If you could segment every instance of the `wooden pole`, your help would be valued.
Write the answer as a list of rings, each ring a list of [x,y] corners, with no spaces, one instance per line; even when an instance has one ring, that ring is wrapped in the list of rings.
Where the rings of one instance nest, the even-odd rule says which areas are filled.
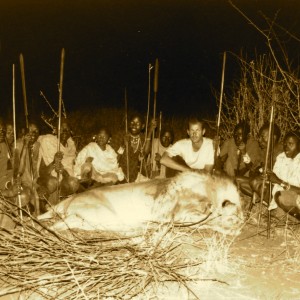
[[[221,84],[221,90],[220,95],[219,108],[218,115],[217,126],[217,130],[219,130],[221,117],[222,104],[223,98],[224,82],[225,78],[225,74],[226,58],[226,52],[224,52],[223,57],[222,73]],[[219,134],[219,132],[216,133]]]
[[[146,141],[146,137],[148,136],[148,131],[149,117],[150,111],[151,93],[151,71],[153,68],[153,67],[149,62],[148,67],[148,89],[147,106],[147,111],[145,129],[145,139],[141,150],[143,153],[143,149],[145,148]],[[141,173],[144,165],[144,157],[141,161],[140,165],[140,169],[139,173]],[[148,175],[147,166],[145,163],[145,169],[146,175]]]
[[[24,59],[22,53],[21,53],[19,58],[20,60],[20,68],[21,74],[22,88],[23,94],[24,110],[25,118],[27,133],[29,129],[28,112],[27,102],[26,87],[25,74]],[[33,191],[35,191],[34,180],[34,173],[32,157],[32,149],[29,144],[28,146],[28,150],[29,164],[31,180],[31,187]],[[39,201],[38,197],[34,197],[35,215],[39,215],[40,213]],[[24,145],[23,148],[21,152],[21,157],[24,150]]]
[[[154,80],[154,95],[153,112],[153,117],[154,121],[156,117],[156,110],[157,100],[158,84],[159,67],[159,62],[157,58],[155,62]]]
[[[161,144],[160,140],[161,136],[162,120],[162,113],[160,110],[159,116],[159,120],[158,135],[157,151],[157,153],[159,153],[160,145]],[[160,167],[158,167],[159,175],[160,173]],[[152,154],[155,155],[155,153]],[[156,165],[156,160],[155,163]]]
[[[65,55],[65,49],[63,48],[61,52],[61,58],[60,71],[60,75],[59,92],[59,96],[58,115],[58,132],[57,130],[58,140],[57,151],[60,151],[60,143],[61,129],[61,125],[62,107],[62,102],[63,84],[64,65]]]
[[[149,118],[150,109],[151,95],[151,71],[153,68],[153,67],[149,62],[148,69],[148,91],[147,104],[147,108],[146,123],[145,136],[147,137],[148,130]]]
[[[263,170],[263,178],[261,190],[260,205],[258,220],[258,227],[259,229],[261,217],[264,199],[264,193],[266,184],[268,167],[270,166],[269,164],[269,160],[270,154],[272,149],[271,148],[272,135],[273,135],[272,131],[274,119],[274,105],[272,105],[271,108],[269,126],[268,137],[268,141],[266,150],[265,163]],[[269,220],[270,216],[268,216],[268,221],[267,236],[269,239],[269,231],[270,227]],[[269,211],[268,209],[268,213],[270,213]]]
[[[23,96],[24,104],[24,112],[25,116],[26,128],[28,129],[29,126],[28,121],[28,109],[27,102],[26,87],[25,76],[25,72],[24,61],[22,53],[21,53],[19,58],[20,60],[21,77],[22,85]]]
[[[125,95],[124,99],[125,103],[125,127],[126,137],[128,134],[128,109],[127,94],[127,90],[125,87]],[[129,167],[129,146],[127,138],[126,140],[126,145],[125,143],[126,149],[126,161],[127,167],[126,178],[127,182],[130,182]]]
[[[13,123],[14,139],[14,149],[16,149],[16,118],[16,113],[15,96],[15,66],[13,63],[13,67],[12,72],[13,72],[12,85],[12,94],[13,110]]]
[[[154,82],[153,89],[154,93],[153,106],[153,122],[156,118],[156,111],[157,101],[158,83],[159,67],[159,63],[157,58],[155,61],[154,74]],[[154,155],[153,143],[155,136],[155,129],[152,134],[152,144],[150,158],[150,164],[151,168],[150,172],[150,176],[152,179],[152,175],[154,166],[152,163]]]
[[[19,182],[19,154],[17,150],[16,135],[16,111],[15,90],[15,66],[13,63],[12,70],[12,94],[13,114],[13,120],[14,140],[14,160],[13,165],[14,163],[13,170],[13,184],[17,184],[17,191],[18,189],[17,197],[19,209],[20,217],[21,221],[23,221],[23,216],[21,206],[21,182]]]
[[[61,52],[60,74],[59,91],[58,119],[58,126],[57,137],[58,141],[57,146],[57,152],[61,151],[60,150],[61,130],[61,124],[62,106],[62,102],[63,82],[64,67],[65,53],[65,49],[63,48]],[[60,187],[59,189],[60,183],[60,174],[61,173],[57,172],[57,203],[59,202],[60,196]]]
[[[226,52],[224,52],[223,55],[222,75],[221,82],[221,88],[220,95],[219,106],[217,122],[217,130],[216,134],[217,140],[215,147],[214,156],[214,164],[216,164],[217,156],[218,156],[219,140],[220,123],[221,117],[221,112],[222,108],[224,84],[225,76],[226,57]]]
[[[158,141],[159,141],[158,145],[158,149],[159,151],[159,146],[161,134],[162,124],[162,111],[160,111],[159,116],[159,126],[158,130],[159,128],[158,133]]]

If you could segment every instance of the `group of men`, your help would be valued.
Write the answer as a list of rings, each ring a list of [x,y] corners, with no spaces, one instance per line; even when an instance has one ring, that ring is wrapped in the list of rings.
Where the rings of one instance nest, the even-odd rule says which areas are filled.
[[[219,155],[214,167],[218,171],[224,172],[235,180],[241,192],[251,197],[255,196],[262,197],[267,205],[269,210],[273,210],[279,207],[294,217],[300,220],[300,137],[299,132],[288,132],[280,142],[281,132],[279,128],[276,124],[265,123],[260,129],[256,140],[249,135],[250,131],[249,125],[244,121],[237,124],[234,129],[233,137],[225,141],[221,146]],[[272,186],[272,192],[270,196],[267,187],[270,183]],[[263,191],[263,180],[265,183],[265,188]],[[269,146],[269,153],[267,153],[267,146]]]
[[[254,194],[264,198],[269,210],[273,210],[277,208],[300,220],[300,132],[288,132],[280,142],[281,133],[279,128],[275,123],[270,126],[267,122],[260,128],[257,140],[250,136],[250,128],[247,122],[243,121],[237,124],[234,129],[233,137],[226,140],[218,147],[218,137],[213,140],[205,137],[205,123],[200,119],[193,117],[189,119],[187,133],[189,138],[177,141],[174,145],[170,146],[161,157],[160,163],[165,166],[179,171],[183,171],[191,169],[202,170],[230,176],[237,184],[241,193],[252,197]],[[272,184],[272,194],[268,195],[268,188],[262,190],[263,181],[267,184]],[[178,161],[173,158],[180,156],[184,163]],[[269,153],[266,152],[269,147]]]
[[[37,213],[48,210],[47,206],[56,204],[63,197],[97,186],[128,183],[140,180],[140,176],[148,178],[160,177],[168,177],[174,175],[174,171],[180,172],[188,170],[203,170],[210,173],[223,173],[235,180],[243,193],[247,194],[260,193],[261,189],[262,175],[261,171],[265,164],[267,146],[269,134],[269,125],[265,124],[260,130],[257,141],[249,136],[250,128],[246,122],[240,122],[234,129],[233,137],[223,142],[219,147],[216,141],[205,136],[206,130],[205,123],[197,117],[191,117],[188,121],[187,133],[188,137],[177,141],[173,143],[174,135],[172,129],[166,127],[162,129],[158,138],[153,139],[156,126],[156,120],[151,121],[149,128],[145,128],[144,118],[139,114],[133,114],[129,119],[128,130],[118,132],[112,136],[106,127],[101,127],[96,134],[95,139],[78,152],[71,136],[71,131],[66,120],[61,123],[60,141],[55,134],[39,135],[39,125],[33,122],[29,124],[28,131],[16,144],[17,152],[12,154],[8,146],[5,124],[0,120],[0,189],[3,196],[14,198],[21,193],[28,194],[28,203],[32,206],[31,210]],[[273,200],[269,205],[269,209],[274,209],[278,205],[300,220],[300,136],[294,132],[288,132],[280,144],[280,129],[275,124],[273,132],[272,161],[267,173],[267,181],[273,183]],[[11,166],[18,164],[17,172]]]

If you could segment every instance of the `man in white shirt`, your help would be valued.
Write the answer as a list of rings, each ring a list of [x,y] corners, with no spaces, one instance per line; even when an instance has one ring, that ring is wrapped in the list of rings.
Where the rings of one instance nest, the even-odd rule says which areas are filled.
[[[60,151],[58,151],[58,137],[52,134],[41,135],[38,140],[40,144],[38,163],[38,168],[39,176],[37,180],[39,187],[39,193],[45,192],[49,198],[48,200],[52,205],[56,204],[59,200],[56,194],[58,183],[60,188],[60,196],[66,196],[75,193],[79,187],[79,180],[74,175],[74,163],[76,156],[76,147],[71,135],[71,131],[68,123],[64,120],[61,124],[60,147]]]
[[[160,162],[163,166],[164,165],[169,168],[179,171],[184,171],[192,169],[199,170],[204,170],[210,172],[212,171],[214,163],[214,153],[213,140],[208,138],[204,137],[205,131],[204,122],[196,117],[191,117],[188,122],[189,126],[187,131],[189,138],[180,140],[170,147],[163,155]],[[182,158],[187,165],[182,164],[172,159],[177,156]]]
[[[280,153],[277,157],[272,172],[269,172],[269,179],[274,185],[272,192],[273,198],[269,207],[269,211],[270,210],[277,208],[277,205],[285,211],[299,220],[300,220],[300,158],[300,137],[298,133],[294,132],[288,132],[283,140],[283,144],[284,152]]]
[[[122,170],[119,166],[117,158],[117,154],[113,148],[108,144],[110,137],[110,133],[106,127],[101,127],[97,133],[95,142],[92,142],[85,146],[78,154],[75,160],[74,172],[76,177],[81,180],[92,180],[97,183],[104,184],[114,184],[118,182],[124,181],[124,174]]]

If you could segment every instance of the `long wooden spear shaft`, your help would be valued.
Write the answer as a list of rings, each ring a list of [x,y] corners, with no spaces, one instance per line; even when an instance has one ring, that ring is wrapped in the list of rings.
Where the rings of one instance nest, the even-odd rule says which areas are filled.
[[[17,144],[16,143],[16,114],[15,97],[15,66],[13,63],[13,67],[12,72],[13,72],[12,85],[12,94],[13,110],[13,122],[14,138],[14,148],[16,149]]]
[[[127,94],[127,90],[125,87],[125,95],[124,99],[125,103],[125,127],[126,137],[128,134],[128,109]],[[126,171],[127,179],[126,177],[127,182],[130,182],[129,173],[129,146],[127,138],[126,140],[126,145],[125,143],[126,149],[126,156],[127,172]]]
[[[150,109],[151,95],[151,71],[153,68],[153,67],[150,63],[148,66],[148,91],[147,104],[147,108],[146,123],[145,136],[147,137],[148,130],[149,118]]]
[[[20,60],[20,62],[21,77],[22,85],[23,96],[24,104],[24,110],[26,125],[27,130],[29,126],[28,121],[28,111],[27,102],[26,87],[25,76],[25,72],[24,61],[22,53],[21,53],[19,58]]]
[[[158,132],[157,147],[157,153],[159,153],[160,145],[161,144],[160,140],[161,136],[162,120],[162,113],[160,110],[159,117],[159,123]],[[160,171],[160,167],[158,167],[159,172]],[[156,161],[154,160],[156,165],[157,165]],[[153,154],[155,155],[154,152]],[[153,161],[153,158],[152,159]]]
[[[12,98],[13,118],[13,124],[14,140],[14,144],[13,163],[13,183],[15,184],[18,178],[19,174],[19,155],[17,147],[16,138],[16,114],[15,95],[15,66],[13,63],[12,70]],[[20,198],[18,192],[18,200]],[[19,200],[19,205],[21,205],[20,201]]]
[[[153,68],[153,67],[149,62],[148,67],[148,89],[147,106],[146,124],[145,134],[145,138],[144,142],[142,146],[142,152],[145,147],[146,143],[146,139],[148,135],[148,131],[149,117],[150,111],[151,93],[151,71]],[[140,164],[140,174],[142,171],[143,163],[143,159]],[[146,167],[146,174],[147,172],[147,165]]]
[[[263,170],[263,179],[261,189],[260,205],[258,221],[258,227],[259,229],[261,217],[263,204],[264,200],[264,194],[267,177],[267,173],[268,169],[272,164],[272,162],[269,158],[272,151],[271,147],[272,145],[273,128],[274,116],[274,105],[272,105],[271,108],[269,126],[268,137],[268,141],[266,150],[265,163]],[[269,220],[270,216],[270,212],[268,209],[268,223],[267,236],[269,239],[269,225],[270,227]]]
[[[159,117],[159,121],[158,136],[158,147],[157,151],[159,152],[159,147],[161,134],[162,122],[162,113],[160,110]]]
[[[156,110],[157,100],[158,84],[159,67],[159,62],[157,58],[155,61],[154,82],[154,88],[153,86],[154,91],[154,95],[153,112],[153,118],[155,121],[156,115]]]
[[[13,158],[14,156],[13,163],[13,179],[14,183],[18,183],[17,180],[19,175],[20,159],[19,152],[17,148],[16,133],[16,112],[15,93],[15,66],[13,63],[12,70],[12,97],[13,117],[13,122],[14,142],[14,149]],[[21,205],[21,202],[19,201],[20,202],[19,205]],[[19,192],[18,195],[19,197]]]
[[[19,58],[20,60],[20,67],[21,75],[22,87],[23,95],[24,109],[25,119],[27,132],[29,130],[28,111],[27,102],[25,74],[25,71],[23,54],[21,53]],[[34,183],[34,173],[32,157],[32,148],[28,145],[28,150],[29,164],[31,180],[32,186],[31,185],[32,190],[35,190]],[[35,214],[38,215],[40,214],[39,200],[38,197],[34,197]],[[21,152],[21,157],[24,150],[24,145]]]
[[[159,118],[158,135],[156,147],[156,149],[155,148],[154,140],[152,141],[151,152],[151,161],[150,159],[151,165],[151,173],[150,177],[151,179],[153,174],[154,168],[156,172],[157,171],[155,167],[156,165],[159,171],[159,169],[160,169],[156,162],[154,156],[155,158],[155,152],[159,153],[160,145],[161,128],[162,126],[162,113],[160,110]],[[156,152],[154,151],[156,150]]]
[[[62,102],[63,82],[64,67],[65,53],[65,49],[63,48],[61,52],[60,74],[59,90],[59,94],[58,113],[58,124],[57,137],[58,141],[57,146],[57,152],[61,151],[60,150],[61,130],[61,124],[62,106]],[[60,174],[61,173],[57,172],[57,203],[59,202],[60,196],[60,190],[59,186]]]
[[[64,65],[65,55],[65,49],[63,48],[61,52],[61,56],[60,71],[60,75],[59,90],[59,94],[58,113],[58,132],[57,130],[58,138],[57,151],[60,151],[60,147],[61,129],[61,125],[62,107],[62,102],[63,84]]]
[[[156,110],[157,102],[158,84],[159,67],[159,63],[158,59],[155,60],[154,77],[154,82],[153,89],[154,93],[153,106],[153,120],[157,119],[156,118]],[[154,150],[152,146],[151,148],[151,163],[153,160],[154,154]],[[152,134],[152,143],[153,143],[155,136],[155,129]],[[153,167],[153,166],[151,166],[151,175],[152,177]]]
[[[21,221],[23,221],[23,216],[21,206],[21,188],[19,180],[18,182],[19,170],[19,154],[17,149],[16,134],[16,115],[15,86],[15,66],[13,63],[12,70],[12,96],[13,116],[13,120],[14,140],[14,152],[13,173],[13,181],[17,181],[12,183],[17,184],[17,188],[18,192],[17,196],[18,202],[19,210]]]
[[[221,87],[220,98],[219,102],[219,106],[217,122],[217,133],[216,131],[217,142],[215,146],[214,159],[215,164],[216,162],[218,152],[219,144],[219,138],[220,124],[222,107],[223,97],[224,84],[225,76],[226,57],[226,52],[224,52],[223,55],[223,63],[222,70]]]

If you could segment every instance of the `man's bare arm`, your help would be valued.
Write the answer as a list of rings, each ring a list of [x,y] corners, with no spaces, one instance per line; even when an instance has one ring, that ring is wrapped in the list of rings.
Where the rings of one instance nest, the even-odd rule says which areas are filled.
[[[180,171],[184,171],[191,170],[188,166],[185,166],[177,162],[170,157],[166,151],[162,156],[160,162],[163,165],[169,168]]]

